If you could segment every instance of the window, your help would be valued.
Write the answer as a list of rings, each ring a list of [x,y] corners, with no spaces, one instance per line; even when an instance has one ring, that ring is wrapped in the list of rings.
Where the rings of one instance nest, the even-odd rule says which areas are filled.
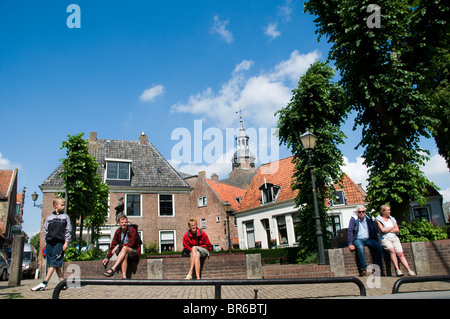
[[[297,244],[300,241],[301,237],[298,231],[298,225],[299,225],[301,220],[300,219],[300,215],[297,213],[292,216],[293,220],[294,232]]]
[[[277,223],[279,240],[280,244],[288,244],[287,234],[286,221],[285,216],[278,216],[277,219]]]
[[[174,251],[175,249],[175,231],[160,231],[160,252]]]
[[[141,195],[135,195],[127,194],[126,197],[126,215],[129,216],[141,216]]]
[[[246,222],[245,225],[247,240],[247,244],[248,248],[255,248],[255,239],[253,222]]]
[[[131,180],[131,161],[127,160],[122,160],[106,159],[106,182],[108,185],[125,186],[130,186]]]
[[[332,226],[332,232],[334,236],[337,236],[337,230],[338,232],[341,228],[340,217],[339,215],[331,215],[330,218],[331,218]]]
[[[200,223],[200,227],[201,229],[205,229],[206,227],[206,218],[201,218]]]
[[[345,198],[345,194],[343,190],[338,190],[334,195],[329,201],[329,205],[331,206],[336,205],[348,205],[348,200],[349,199]]]
[[[201,197],[199,197],[198,200],[198,207],[203,207],[207,206],[207,197],[205,196]]]
[[[429,215],[428,208],[426,207],[414,207],[413,210],[414,219],[421,219],[421,218],[425,219],[429,221],[430,220]]]
[[[159,216],[174,216],[173,203],[173,195],[164,195],[160,194],[159,197]]]
[[[130,178],[130,164],[131,163],[127,162],[107,161],[107,179],[125,180],[129,180]]]
[[[270,183],[263,183],[259,189],[261,192],[261,204],[269,203],[275,201],[278,193],[280,189],[280,186],[277,186]]]

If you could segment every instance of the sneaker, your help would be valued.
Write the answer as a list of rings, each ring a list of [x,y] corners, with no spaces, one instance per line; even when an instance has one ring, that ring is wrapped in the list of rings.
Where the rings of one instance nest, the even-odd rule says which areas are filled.
[[[403,276],[404,274],[401,270],[397,270],[396,273],[397,276]]]
[[[416,275],[411,269],[409,272],[408,270],[408,275],[411,276],[416,276]]]
[[[41,283],[36,286],[32,288],[31,287],[31,291],[40,291],[47,290],[47,285],[43,283]]]

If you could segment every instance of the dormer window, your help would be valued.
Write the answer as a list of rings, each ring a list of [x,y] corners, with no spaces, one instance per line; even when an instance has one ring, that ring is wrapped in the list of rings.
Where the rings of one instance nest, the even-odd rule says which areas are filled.
[[[260,186],[259,190],[261,191],[261,204],[269,203],[275,201],[277,196],[280,189],[280,186],[274,185],[270,183],[265,183]]]
[[[106,183],[110,185],[130,185],[131,167],[131,160],[111,159],[106,159]]]
[[[329,200],[329,204],[330,206],[339,205],[348,205],[348,200],[349,199],[345,198],[345,194],[343,190],[340,190],[333,194],[335,195]]]

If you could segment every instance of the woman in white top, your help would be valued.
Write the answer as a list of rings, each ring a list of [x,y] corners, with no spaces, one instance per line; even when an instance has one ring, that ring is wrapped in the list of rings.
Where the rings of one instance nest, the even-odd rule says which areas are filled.
[[[408,275],[415,276],[415,273],[411,270],[405,257],[403,253],[403,250],[399,239],[396,235],[399,231],[398,225],[394,217],[390,216],[391,213],[389,205],[382,205],[381,208],[380,215],[376,219],[377,223],[382,235],[381,238],[381,244],[385,249],[389,251],[391,259],[395,267],[397,276],[402,276],[403,272],[399,268],[397,256],[408,271]]]

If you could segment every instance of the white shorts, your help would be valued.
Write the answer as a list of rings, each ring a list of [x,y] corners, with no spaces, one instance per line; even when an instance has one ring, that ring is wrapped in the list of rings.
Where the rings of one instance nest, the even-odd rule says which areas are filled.
[[[206,249],[202,247],[198,246],[193,246],[197,248],[198,252],[199,252],[201,257],[208,257],[209,255],[209,251]]]
[[[381,245],[387,250],[393,248],[397,253],[399,252],[403,252],[402,246],[399,238],[397,237],[390,237],[386,238],[381,241]]]

